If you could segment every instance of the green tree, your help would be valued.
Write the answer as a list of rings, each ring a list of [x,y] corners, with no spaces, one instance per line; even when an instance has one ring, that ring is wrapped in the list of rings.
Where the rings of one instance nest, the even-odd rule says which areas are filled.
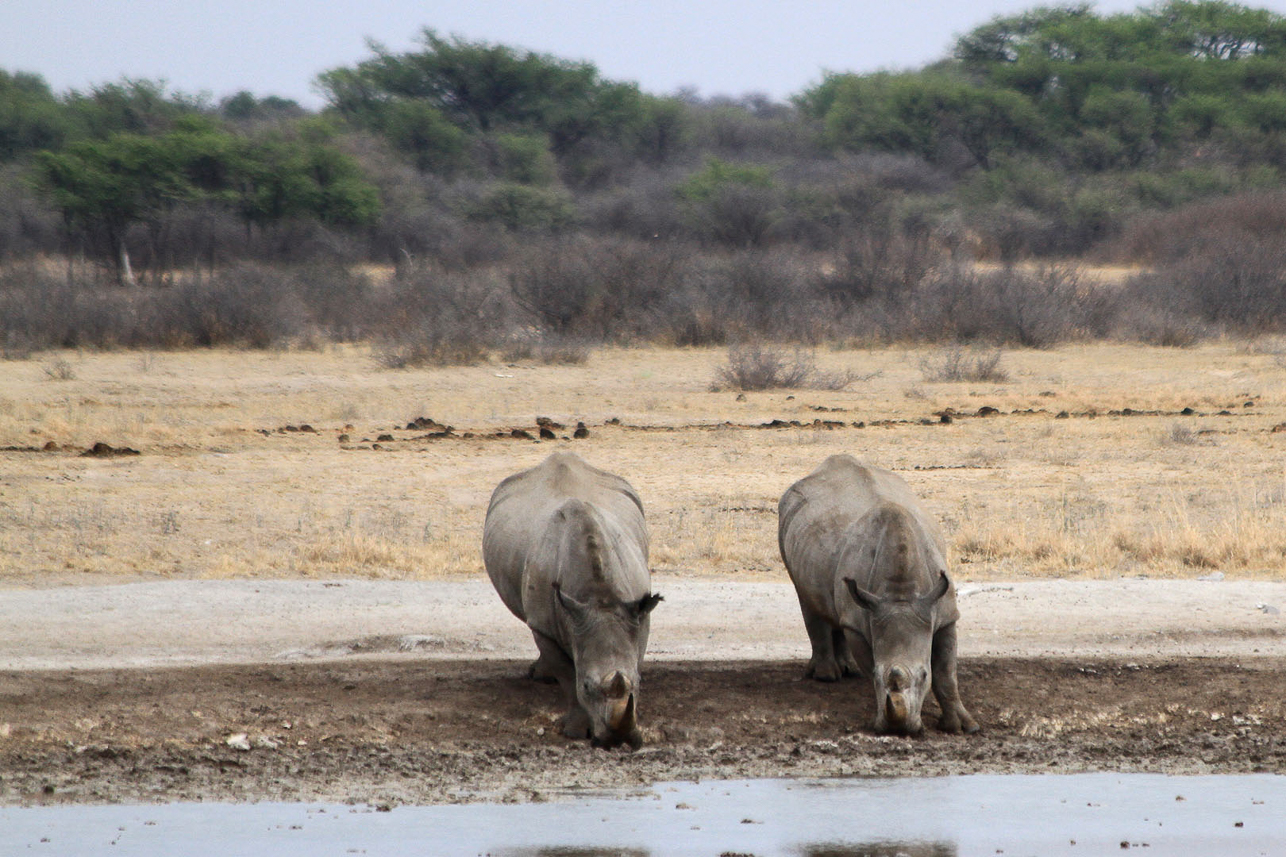
[[[40,76],[22,72],[11,73],[0,69],[0,162],[11,161],[34,151],[59,148],[72,130],[72,124],[65,110]]]

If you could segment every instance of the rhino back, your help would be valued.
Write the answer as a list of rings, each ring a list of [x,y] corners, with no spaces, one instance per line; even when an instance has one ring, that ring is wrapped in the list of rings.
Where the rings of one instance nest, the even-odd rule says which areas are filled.
[[[897,475],[885,469],[862,464],[850,455],[835,455],[828,458],[812,473],[797,482],[786,491],[779,505],[779,545],[783,559],[801,598],[806,599],[814,609],[837,620],[849,607],[839,571],[842,557],[869,538],[860,522],[888,504],[905,509],[940,556],[944,548],[939,528],[924,512],[910,487]],[[858,581],[866,588],[880,589],[879,582],[868,580]]]
[[[558,580],[572,596],[583,600],[593,594],[613,594],[624,599],[639,599],[649,591],[647,564],[648,542],[641,501],[626,480],[591,466],[574,453],[559,451],[532,468],[506,478],[493,492],[484,527],[483,550],[485,569],[507,607],[536,630],[553,634],[552,582]],[[568,543],[592,530],[598,532],[604,592],[593,592],[595,585],[587,563],[575,562],[559,567],[558,555],[577,552]]]

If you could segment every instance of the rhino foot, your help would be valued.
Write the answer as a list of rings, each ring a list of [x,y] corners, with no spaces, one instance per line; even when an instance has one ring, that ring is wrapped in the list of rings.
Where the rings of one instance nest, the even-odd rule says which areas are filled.
[[[844,674],[839,664],[833,659],[819,660],[814,657],[810,662],[805,674],[805,678],[812,678],[818,681],[827,682],[837,682]]]
[[[528,673],[529,678],[537,682],[549,684],[556,683],[557,679],[555,674],[545,663],[543,657],[535,660],[529,668]]]
[[[962,708],[957,712],[944,712],[939,721],[939,729],[949,734],[974,734],[980,731],[980,726],[968,712]]]
[[[582,739],[590,737],[591,732],[589,718],[582,708],[577,707],[560,718],[557,724],[564,736],[573,739]]]

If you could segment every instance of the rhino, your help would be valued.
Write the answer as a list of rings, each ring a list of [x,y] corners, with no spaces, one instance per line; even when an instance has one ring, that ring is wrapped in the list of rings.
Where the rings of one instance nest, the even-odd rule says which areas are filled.
[[[806,676],[825,682],[860,673],[871,679],[875,697],[874,729],[881,733],[920,734],[923,730],[921,708],[931,686],[941,710],[939,727],[947,733],[976,732],[979,726],[960,700],[957,679],[957,606],[954,586],[946,571],[944,541],[937,526],[921,507],[909,486],[891,471],[861,464],[850,455],[834,455],[785,491],[778,506],[780,553],[796,590],[812,650]]]
[[[648,641],[650,614],[662,597],[650,591],[647,532],[641,500],[630,484],[621,477],[593,467],[573,452],[556,452],[536,466],[505,478],[492,493],[484,525],[483,554],[485,569],[506,607],[529,626],[540,654],[532,670],[533,677],[553,676],[566,696],[567,710],[558,723],[568,738],[590,738],[594,746],[609,747],[627,744],[635,750],[643,744],[637,717],[641,665]]]

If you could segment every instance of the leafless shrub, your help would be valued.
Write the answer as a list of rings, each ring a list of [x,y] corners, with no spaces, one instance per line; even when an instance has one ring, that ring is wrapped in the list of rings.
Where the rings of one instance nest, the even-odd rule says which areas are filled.
[[[1196,445],[1199,441],[1198,433],[1189,425],[1182,423],[1176,422],[1163,434],[1161,440],[1163,445]]]
[[[590,345],[583,341],[541,336],[539,337],[526,337],[509,344],[502,353],[502,358],[508,362],[528,360],[547,365],[583,365],[588,361],[591,351]]]
[[[1003,353],[1000,349],[970,352],[959,346],[951,346],[920,358],[919,365],[924,382],[984,382],[1005,383],[1009,381],[1009,374],[1001,365]]]
[[[428,365],[465,365],[480,362],[487,357],[491,349],[502,346],[511,324],[509,304],[500,284],[486,273],[459,273],[440,270],[432,266],[416,266],[401,273],[382,298],[383,320],[374,357],[381,366],[394,369]]]
[[[866,380],[875,375],[862,376],[850,371],[831,372],[818,369],[814,357],[809,353],[797,349],[789,358],[780,349],[751,345],[747,346],[734,346],[729,349],[727,363],[718,369],[710,388],[714,392],[725,390],[758,391],[781,388],[805,388],[831,390],[841,390],[860,380]]]
[[[77,377],[73,367],[64,357],[57,357],[44,364],[42,368],[47,380],[62,381],[74,380]]]

